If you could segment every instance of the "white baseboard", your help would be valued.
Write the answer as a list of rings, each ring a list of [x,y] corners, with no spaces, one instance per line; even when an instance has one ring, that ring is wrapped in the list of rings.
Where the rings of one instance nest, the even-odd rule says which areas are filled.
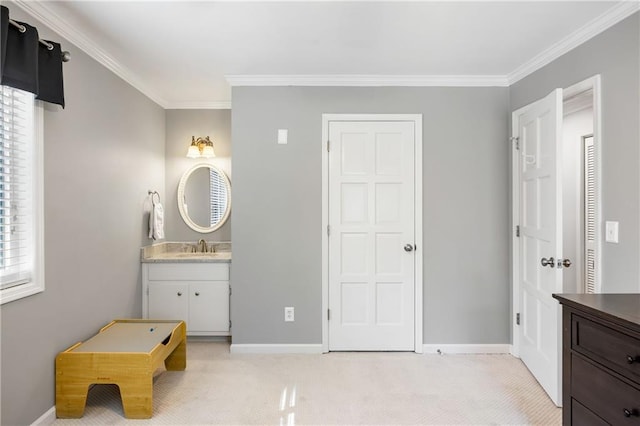
[[[318,354],[322,353],[322,344],[230,344],[230,352],[236,354]]]
[[[230,352],[236,354],[318,354],[323,353],[322,344],[230,344]],[[446,354],[510,354],[512,349],[510,344],[425,344],[422,351],[426,354],[435,354],[439,353]]]
[[[511,344],[423,344],[423,350],[425,354],[507,354],[511,353]]]
[[[191,336],[187,336],[187,343],[194,342],[230,342],[231,340],[230,336],[195,336],[189,335]]]
[[[31,426],[46,426],[51,425],[55,422],[56,418],[56,411],[55,406],[53,406],[41,416],[36,420],[33,422]]]

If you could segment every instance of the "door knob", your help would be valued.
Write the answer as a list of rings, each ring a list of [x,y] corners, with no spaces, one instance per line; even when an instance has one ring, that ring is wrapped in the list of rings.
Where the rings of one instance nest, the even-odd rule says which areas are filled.
[[[558,269],[562,269],[563,267],[567,268],[571,266],[572,262],[571,263],[570,259],[559,259],[561,258],[557,259],[557,267]]]
[[[177,292],[177,296],[182,296],[182,292]]]
[[[199,292],[195,292],[195,296],[199,296],[201,294]]]
[[[548,266],[552,268],[555,267],[555,259],[552,257],[548,258],[550,259],[542,258],[541,261],[541,265],[544,267]]]
[[[412,244],[407,244],[404,246],[404,250],[407,252],[409,252],[413,251],[414,247]]]

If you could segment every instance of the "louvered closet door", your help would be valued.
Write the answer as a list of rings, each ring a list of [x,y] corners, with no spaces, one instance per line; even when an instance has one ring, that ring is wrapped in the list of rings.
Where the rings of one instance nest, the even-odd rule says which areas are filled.
[[[593,136],[584,137],[584,159],[585,163],[584,167],[585,193],[585,221],[586,225],[585,230],[585,287],[584,289],[585,293],[596,293],[596,249],[596,193],[595,170],[595,148]]]
[[[414,350],[414,250],[406,251],[405,245],[414,246],[414,122],[365,121],[360,122],[329,122],[329,137],[331,148],[329,155],[329,222],[331,229],[329,240],[329,306],[331,314],[329,322],[329,350]]]

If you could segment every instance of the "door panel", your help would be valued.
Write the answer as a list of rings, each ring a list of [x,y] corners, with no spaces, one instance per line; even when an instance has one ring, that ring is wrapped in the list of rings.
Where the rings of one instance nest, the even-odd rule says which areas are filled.
[[[344,233],[340,236],[342,240],[340,268],[341,267],[342,276],[346,278],[350,275],[357,277],[366,274],[368,269],[367,263],[368,259],[368,235],[365,233]]]
[[[403,246],[403,236],[399,233],[380,233],[375,236],[375,251],[376,255],[375,270],[378,276],[386,275],[397,276],[402,274],[403,260],[405,254],[402,250],[398,250],[398,248]]]
[[[343,223],[362,224],[367,222],[368,216],[368,189],[366,184],[352,183],[344,183],[341,188],[342,204],[342,213],[341,215]]]
[[[414,157],[415,131],[413,122],[393,121],[329,122],[329,138],[332,146],[329,156],[329,222],[331,229],[329,240],[329,305],[331,316],[329,323],[329,350],[414,350],[414,275],[415,251],[405,251],[403,246],[414,243]]]
[[[361,283],[341,282],[341,313],[340,317],[342,325],[367,325],[367,320],[369,316],[368,293],[367,283]]]
[[[376,324],[385,325],[394,325],[398,326],[402,325],[404,318],[404,310],[403,301],[404,297],[403,292],[403,283],[399,282],[395,283],[387,282],[385,283],[377,283],[377,289],[376,289],[378,296],[376,310]]]
[[[517,128],[520,145],[519,177],[520,187],[520,213],[521,235],[519,242],[519,274],[521,326],[519,327],[520,355],[523,361],[555,403],[560,404],[560,307],[551,295],[562,291],[562,271],[557,266],[558,259],[562,259],[562,218],[561,167],[562,139],[561,135],[562,115],[562,89],[557,89],[545,98],[527,107],[518,118]],[[542,265],[542,258],[554,260],[554,264]]]
[[[375,185],[375,198],[376,202],[375,209],[375,215],[376,223],[380,224],[387,223],[398,223],[402,217],[401,205],[402,195],[402,184],[396,183],[380,183]]]

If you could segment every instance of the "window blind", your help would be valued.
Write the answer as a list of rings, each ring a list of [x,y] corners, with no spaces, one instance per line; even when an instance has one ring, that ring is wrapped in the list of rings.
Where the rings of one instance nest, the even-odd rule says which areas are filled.
[[[34,265],[33,246],[34,221],[33,210],[33,165],[34,151],[33,147],[34,111],[34,94],[5,86],[0,86],[0,122],[2,126],[0,132],[0,289],[5,289],[30,282],[32,278]]]
[[[211,214],[210,221],[210,227],[218,224],[223,217],[227,209],[227,189],[225,181],[216,170],[210,168],[210,210]]]

